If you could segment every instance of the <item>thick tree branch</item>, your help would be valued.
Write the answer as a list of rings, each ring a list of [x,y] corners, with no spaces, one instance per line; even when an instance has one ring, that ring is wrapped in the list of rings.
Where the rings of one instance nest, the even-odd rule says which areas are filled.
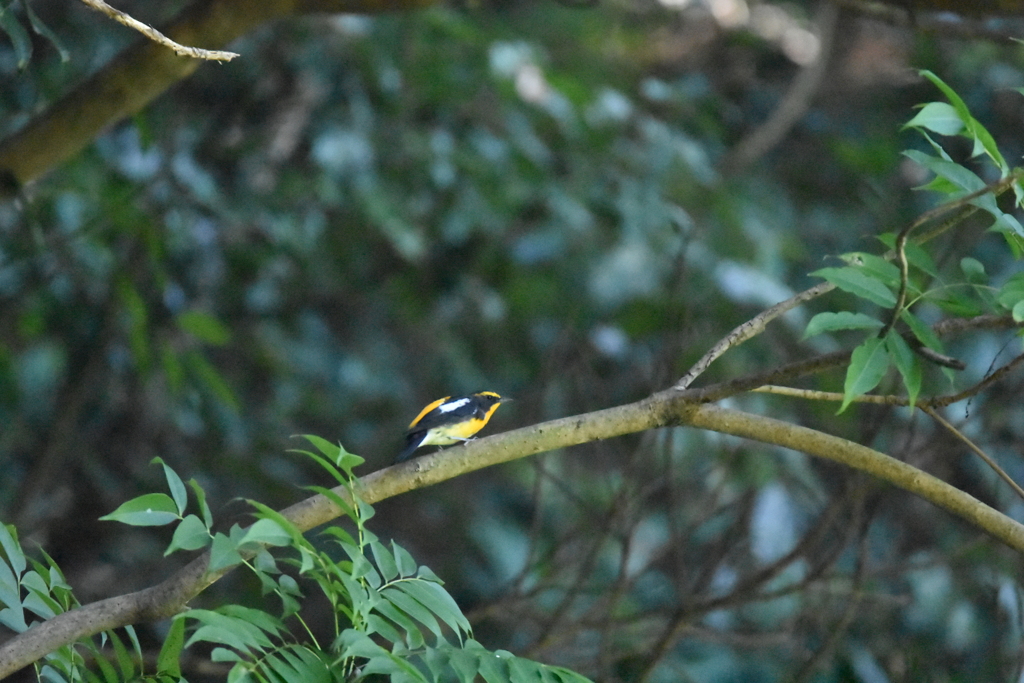
[[[996,510],[931,475],[867,447],[810,429],[777,420],[695,402],[693,393],[670,389],[635,403],[542,423],[471,442],[366,475],[358,481],[358,495],[371,504],[414,489],[439,483],[471,471],[547,451],[660,427],[689,426],[733,435],[797,450],[861,470],[929,501],[965,519],[1016,550],[1024,551],[1024,527]],[[26,631],[0,647],[0,677],[4,677],[68,643],[116,626],[169,617],[183,609],[188,601],[212,583],[223,573],[205,574],[209,555],[203,554],[159,585],[141,591],[92,603],[53,618]],[[317,495],[281,511],[300,529],[307,530],[336,518],[341,513],[329,499]]]
[[[12,198],[21,187],[71,158],[87,146],[107,127],[138,112],[172,85],[192,74],[202,61],[179,55],[147,39],[125,50],[102,69],[34,118],[23,128],[0,142],[0,200]],[[241,0],[212,0],[195,3],[161,31],[170,39],[184,45],[203,45],[213,48],[222,47],[268,21],[285,16],[319,12],[370,13],[415,9],[433,4],[434,0]]]

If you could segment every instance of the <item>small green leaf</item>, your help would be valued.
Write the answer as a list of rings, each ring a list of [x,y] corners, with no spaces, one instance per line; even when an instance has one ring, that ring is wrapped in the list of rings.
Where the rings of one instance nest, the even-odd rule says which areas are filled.
[[[881,282],[866,275],[854,267],[844,267],[842,268],[824,268],[811,273],[812,276],[821,277],[841,289],[885,308],[890,308],[896,304],[896,298],[892,291]]]
[[[380,543],[375,541],[369,544],[370,549],[376,564],[385,582],[390,582],[398,576],[398,569],[395,560],[390,552]]]
[[[278,628],[273,617],[263,612],[233,605],[234,609],[231,614],[224,614],[219,611],[195,609],[183,613],[182,617],[195,619],[203,625],[195,631],[183,647],[187,648],[196,642],[209,642],[228,646],[243,652],[249,652],[254,649],[261,650],[274,647],[263,626],[269,626],[269,633],[278,633]]]
[[[27,565],[26,559],[23,551],[17,540],[15,527],[2,524],[0,524],[0,545],[3,549],[8,561],[9,565],[16,575],[20,575],[25,569]]]
[[[890,361],[882,340],[876,337],[870,337],[853,351],[844,386],[844,399],[837,414],[842,413],[853,400],[873,389],[877,386],[888,369]]]
[[[334,463],[337,459],[342,448],[316,435],[306,434],[300,436],[308,441],[324,456]]]
[[[166,556],[177,550],[195,550],[206,547],[212,542],[211,534],[203,522],[195,515],[190,514],[184,518],[176,528],[171,541],[164,554]]]
[[[277,635],[286,630],[282,622],[271,614],[258,609],[246,607],[242,605],[228,604],[218,609],[218,613],[254,626],[266,634]]]
[[[1024,300],[1024,273],[1016,273],[1007,280],[1000,289],[997,298],[998,303],[1006,309],[1012,309],[1020,301]]]
[[[214,662],[243,662],[243,657],[233,650],[221,647],[214,647],[210,655],[210,660]]]
[[[876,319],[861,313],[844,312],[829,312],[817,313],[808,323],[802,339],[806,339],[821,333],[855,329],[880,329],[884,323]]]
[[[838,257],[850,266],[859,270],[869,277],[876,279],[890,287],[898,287],[900,280],[900,270],[898,266],[876,255],[864,252],[849,252]]]
[[[915,336],[924,346],[940,353],[944,353],[944,347],[941,341],[931,328],[908,310],[904,309],[899,316],[908,326]]]
[[[93,660],[95,664],[102,674],[105,683],[120,683],[121,679],[114,668],[102,653],[100,653]]]
[[[1016,303],[1013,307],[1011,313],[1012,317],[1015,322],[1024,322],[1024,300],[1023,300]]]
[[[905,245],[904,250],[910,265],[920,270],[934,278],[939,278],[938,270],[930,255],[920,246],[909,240]],[[879,235],[879,240],[888,248],[894,250],[897,237],[895,233],[886,233]]]
[[[392,546],[396,562],[401,576],[406,577],[416,574],[418,566],[415,560],[409,552],[402,547],[392,541]]]
[[[264,518],[258,520],[246,529],[238,545],[241,546],[248,543],[256,543],[273,546],[285,546],[290,544],[292,539],[291,534],[273,519]]]
[[[987,184],[976,174],[960,164],[931,156],[915,150],[905,150],[903,155],[916,162],[942,179],[951,184],[951,188],[944,193],[956,196],[960,196],[982,190]],[[989,193],[970,202],[986,210],[994,206],[994,200]],[[942,190],[937,186],[932,186],[930,184],[919,189]]]
[[[932,102],[923,106],[920,110],[904,127],[914,127],[925,128],[941,135],[951,136],[959,134],[965,127],[964,123],[952,105],[941,102]]]
[[[177,616],[171,621],[171,625],[157,658],[157,674],[177,678],[181,676],[180,663],[180,656],[184,645],[185,619]]]
[[[212,513],[206,501],[205,492],[194,478],[189,480],[189,484],[196,496],[204,523],[207,529],[210,529],[213,525]]]
[[[20,604],[15,607],[8,607],[0,610],[0,623],[13,631],[17,633],[21,633],[28,629],[23,610]]]
[[[450,667],[456,674],[460,683],[475,683],[479,669],[479,662],[477,657],[463,649],[453,649],[450,654]]]
[[[120,676],[119,681],[129,681],[133,679],[135,675],[135,659],[128,651],[123,642],[115,631],[107,631],[106,635],[109,639],[115,654],[115,659],[120,670]]]
[[[920,75],[933,83],[945,95],[952,105],[958,116],[965,124],[972,119],[968,108],[966,104],[958,94],[940,78],[935,74],[928,70],[920,70]]]
[[[961,259],[960,266],[968,281],[975,284],[986,283],[988,279],[983,265],[976,259],[969,257],[965,257]]]
[[[442,638],[442,631],[438,622],[432,613],[406,592],[395,587],[382,589],[380,595],[388,600],[397,608],[423,625],[437,637]]]
[[[111,513],[99,518],[102,521],[115,521],[134,526],[159,526],[169,524],[179,519],[176,504],[170,496],[160,493],[149,493],[131,500],[124,503]]]
[[[202,341],[217,346],[222,346],[228,343],[231,337],[230,330],[214,316],[198,311],[186,311],[177,316],[176,321],[180,329]]]
[[[387,621],[376,614],[371,614],[367,616],[367,631],[369,635],[377,634],[392,643],[402,643],[402,634]]]
[[[238,553],[236,543],[229,537],[222,533],[218,532],[214,536],[210,551],[211,555],[208,571],[212,572],[225,568],[235,566],[242,563],[242,556]]]
[[[422,604],[457,633],[464,633],[469,634],[473,631],[468,620],[463,614],[454,599],[440,586],[430,582],[419,580],[407,580],[395,584],[397,588],[401,589]]]
[[[183,515],[187,505],[187,491],[184,484],[181,479],[174,470],[169,467],[161,458],[155,457],[150,463],[162,465],[171,496],[177,508],[179,515]]]
[[[391,603],[387,601],[381,601],[374,606],[374,610],[389,620],[406,633],[406,645],[411,649],[418,649],[423,647],[425,643],[422,632],[408,615]]]
[[[946,290],[946,296],[943,298],[935,298],[931,300],[944,312],[957,317],[971,317],[983,314],[985,310],[979,302],[961,292],[954,289]]]
[[[908,400],[911,407],[915,406],[922,384],[922,372],[920,360],[900,334],[894,330],[890,330],[885,339],[886,348],[893,363],[901,375],[908,393]]]

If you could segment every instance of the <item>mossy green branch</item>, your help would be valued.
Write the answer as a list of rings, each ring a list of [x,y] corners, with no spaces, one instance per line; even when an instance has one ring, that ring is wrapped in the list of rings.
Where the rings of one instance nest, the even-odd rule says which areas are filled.
[[[543,452],[661,427],[684,426],[719,432],[792,449],[840,463],[875,476],[955,514],[1018,551],[1024,551],[1024,526],[937,478],[873,449],[801,426],[699,402],[698,393],[667,390],[635,403],[529,426],[472,442],[365,475],[358,482],[358,494],[371,504],[405,492],[438,483],[475,470]],[[186,603],[221,576],[205,572],[209,557],[205,553],[160,584],[141,591],[85,605],[32,628],[0,646],[0,679],[67,644],[102,631],[128,624],[170,617],[185,608]],[[338,517],[341,511],[325,497],[317,495],[281,511],[298,528],[305,531]],[[338,489],[339,495],[347,495],[346,489]]]
[[[180,56],[167,47],[141,38],[135,45],[122,52],[96,73],[32,119],[22,128],[0,142],[0,199],[10,199],[23,186],[63,163],[81,151],[109,126],[138,112],[171,86],[192,74],[203,62],[192,57]],[[433,4],[434,0],[247,0],[212,0],[194,3],[160,31],[170,39],[184,45],[197,45],[211,49],[220,48],[269,21],[287,16],[322,12],[345,13],[377,13],[412,10]],[[230,68],[223,65],[207,65],[206,68]]]

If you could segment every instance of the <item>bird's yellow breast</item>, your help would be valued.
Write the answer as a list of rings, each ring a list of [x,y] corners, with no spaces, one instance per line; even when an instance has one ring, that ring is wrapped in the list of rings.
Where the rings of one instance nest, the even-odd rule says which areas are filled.
[[[459,423],[436,427],[429,430],[421,445],[449,445],[463,441],[477,433],[486,423],[486,419],[472,418]]]

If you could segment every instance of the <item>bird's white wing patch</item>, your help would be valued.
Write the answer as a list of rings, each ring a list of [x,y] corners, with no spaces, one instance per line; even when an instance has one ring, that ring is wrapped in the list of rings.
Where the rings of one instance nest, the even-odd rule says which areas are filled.
[[[468,404],[471,399],[466,397],[443,404],[437,408],[440,412],[445,413],[450,412]]]

